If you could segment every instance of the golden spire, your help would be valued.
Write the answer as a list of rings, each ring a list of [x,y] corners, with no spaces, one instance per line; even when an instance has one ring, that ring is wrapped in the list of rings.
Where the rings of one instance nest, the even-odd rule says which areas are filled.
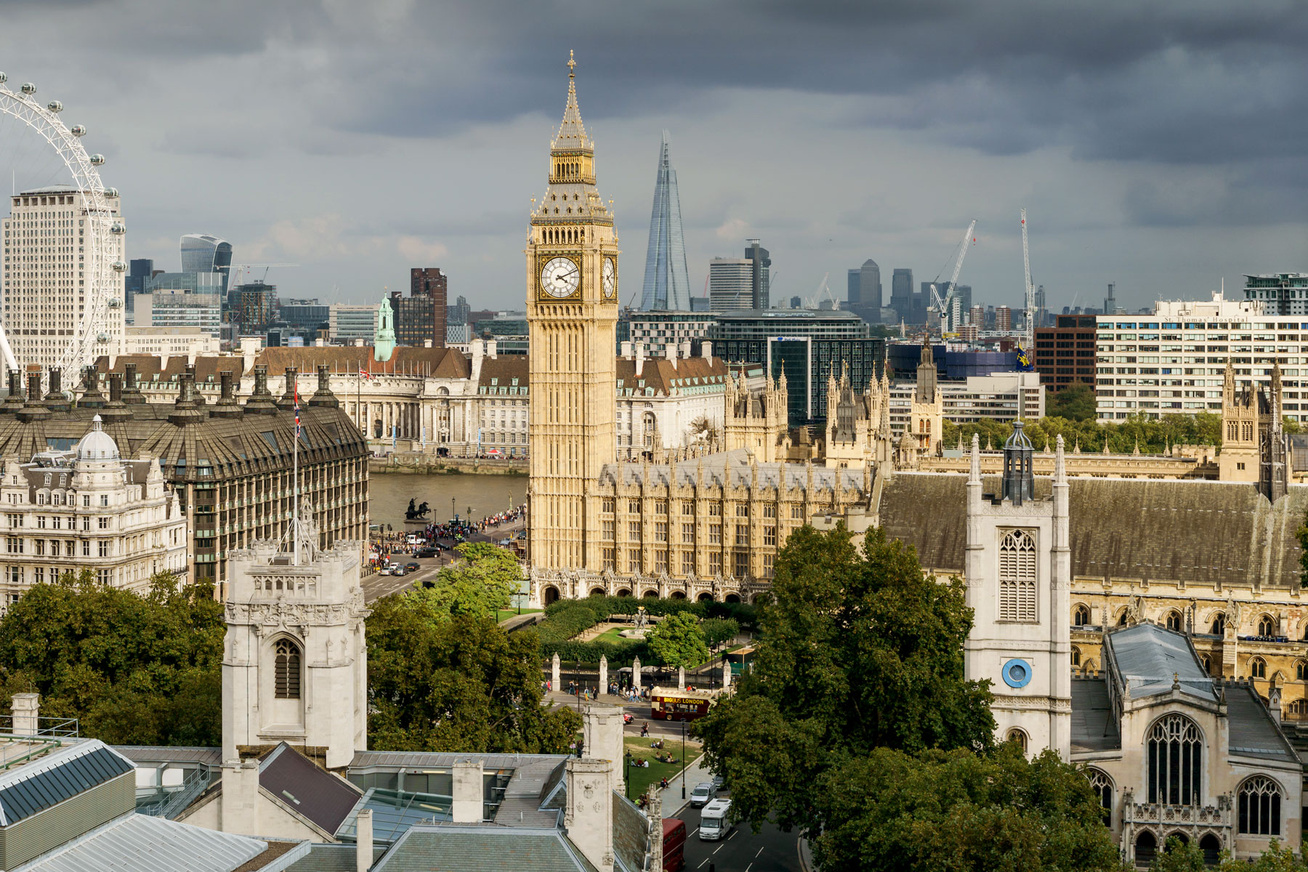
[[[567,102],[561,125],[552,146],[556,150],[592,150],[593,146],[586,133],[580,114],[576,95],[575,80],[575,70],[576,62],[573,54],[570,50],[570,58],[567,64],[569,71],[569,82]]]

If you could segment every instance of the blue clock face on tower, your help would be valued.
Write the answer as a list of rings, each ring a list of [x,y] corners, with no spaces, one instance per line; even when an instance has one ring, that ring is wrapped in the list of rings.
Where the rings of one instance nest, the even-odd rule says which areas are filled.
[[[1011,688],[1018,689],[1025,687],[1031,680],[1033,673],[1031,664],[1023,659],[1015,658],[1007,661],[1002,667],[1001,675],[1006,685]]]

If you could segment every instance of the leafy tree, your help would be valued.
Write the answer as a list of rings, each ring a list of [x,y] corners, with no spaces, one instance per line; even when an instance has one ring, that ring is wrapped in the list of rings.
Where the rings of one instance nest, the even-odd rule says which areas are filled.
[[[650,650],[667,665],[673,667],[689,667],[701,664],[709,659],[710,654],[697,618],[689,612],[679,612],[663,617],[646,635],[646,642]]]
[[[1204,872],[1206,867],[1202,850],[1196,844],[1182,841],[1176,837],[1168,837],[1163,851],[1158,854],[1150,868],[1154,872]],[[1241,865],[1245,869],[1251,868],[1246,864]]]
[[[465,543],[458,545],[455,549],[463,559],[440,570],[432,588],[426,588],[438,610],[452,615],[459,614],[486,615],[507,607],[522,578],[522,570],[516,558],[510,553],[490,543]]]
[[[531,630],[508,634],[489,616],[464,612],[451,613],[418,591],[378,600],[367,622],[370,710],[370,743],[378,749],[476,752],[564,753],[581,723],[572,710],[543,705],[538,656],[539,642]]]
[[[222,604],[214,600],[209,586],[182,586],[169,572],[154,575],[148,595],[100,585],[88,569],[77,576],[67,573],[55,583],[35,585],[0,620],[0,678],[5,696],[24,691],[40,692],[43,716],[79,718],[81,732],[115,744],[176,744],[217,746],[221,740],[221,665],[224,631]]]
[[[862,756],[850,756],[820,779],[812,789],[819,814],[826,825],[814,841],[815,858],[822,869],[909,872],[985,872],[989,870],[1121,870],[1118,853],[1102,823],[1099,805],[1084,776],[1048,750],[1030,761],[1013,745],[1006,743],[982,755],[965,749],[924,751],[914,755],[882,747]]]
[[[844,525],[826,533],[806,527],[793,532],[776,560],[772,590],[775,601],[761,609],[752,673],[743,677],[736,695],[719,702],[691,730],[703,738],[709,768],[727,778],[738,815],[757,822],[771,816],[783,827],[804,827],[819,833],[826,823],[813,786],[848,760],[879,746],[914,751],[930,748],[987,747],[995,726],[988,707],[991,697],[985,683],[964,680],[962,648],[972,620],[960,579],[942,581],[924,576],[913,549],[872,530],[865,537],[861,555]]]
[[[1046,411],[1048,417],[1056,417],[1078,422],[1091,421],[1096,418],[1096,397],[1092,386],[1083,382],[1075,382],[1047,396]]]

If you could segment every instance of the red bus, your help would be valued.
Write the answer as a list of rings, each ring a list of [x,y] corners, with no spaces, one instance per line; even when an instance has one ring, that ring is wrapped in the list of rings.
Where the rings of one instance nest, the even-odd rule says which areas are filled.
[[[650,692],[651,717],[655,719],[685,721],[694,720],[707,714],[710,704],[718,692],[714,691],[654,687]]]
[[[686,827],[683,820],[672,818],[664,818],[662,822],[663,828],[663,864],[662,869],[666,872],[679,872],[685,867],[684,854],[684,845],[686,841]]]

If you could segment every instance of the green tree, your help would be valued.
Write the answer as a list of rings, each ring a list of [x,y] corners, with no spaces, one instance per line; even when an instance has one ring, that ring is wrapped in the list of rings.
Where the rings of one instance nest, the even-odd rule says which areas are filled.
[[[415,750],[490,753],[564,753],[581,723],[571,709],[543,705],[536,633],[526,630],[509,635],[489,616],[464,612],[453,615],[418,592],[379,599],[367,621],[370,711],[369,719],[370,745],[381,750]]]
[[[57,583],[34,585],[0,620],[0,678],[5,696],[22,691],[40,692],[43,716],[79,718],[82,733],[116,744],[176,744],[216,746],[221,740],[221,665],[224,631],[222,604],[214,600],[210,586],[179,586],[176,578],[167,572],[154,576],[146,596],[98,584],[89,569],[77,576],[67,573]]]
[[[1153,872],[1203,872],[1206,868],[1203,852],[1196,844],[1182,841],[1173,835],[1167,839],[1163,851],[1158,854],[1150,867]],[[1248,864],[1242,864],[1242,868],[1249,869]]]
[[[869,870],[875,872],[986,872],[990,870],[1121,870],[1117,852],[1102,822],[1099,805],[1084,776],[1048,750],[1030,761],[1015,746],[1007,743],[981,755],[965,749],[924,751],[914,755],[884,747],[846,759],[811,788],[824,827],[813,841],[815,859],[824,870]]]
[[[663,663],[674,668],[696,666],[708,660],[711,656],[697,617],[687,612],[677,612],[662,618],[646,635],[646,641],[650,649]]]
[[[743,677],[736,695],[720,702],[691,729],[704,740],[707,761],[714,772],[724,775],[732,790],[733,806],[742,817],[759,822],[770,816],[784,827],[803,827],[820,833],[825,823],[816,804],[814,785],[852,756],[883,746],[913,751],[929,748],[987,747],[995,726],[988,708],[991,696],[984,683],[964,680],[962,648],[972,623],[961,580],[924,577],[913,549],[872,530],[865,537],[861,555],[844,525],[825,533],[807,527],[794,531],[777,557],[772,588],[774,603],[761,608],[752,674]]]
[[[432,586],[417,589],[418,597],[410,602],[422,601],[425,613],[435,620],[444,621],[455,615],[491,615],[509,605],[513,593],[518,590],[522,575],[522,570],[516,558],[510,553],[490,543],[463,543],[455,547],[462,559],[442,569],[434,580]]]
[[[1096,416],[1096,397],[1092,386],[1082,382],[1075,382],[1049,395],[1046,404],[1046,413],[1048,417],[1055,417],[1077,422],[1093,421]]]

